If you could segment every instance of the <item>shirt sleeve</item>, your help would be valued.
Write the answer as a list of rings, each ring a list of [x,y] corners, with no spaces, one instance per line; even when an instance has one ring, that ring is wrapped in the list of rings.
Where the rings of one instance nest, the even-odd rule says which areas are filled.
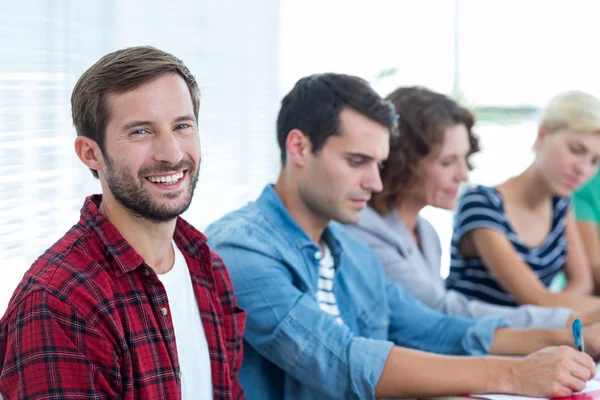
[[[457,244],[464,235],[473,230],[479,228],[488,228],[496,230],[506,235],[506,230],[504,226],[505,217],[500,208],[500,198],[493,197],[486,191],[478,188],[474,188],[467,191],[460,199],[457,212],[455,218],[455,226],[453,239]]]
[[[32,293],[20,303],[2,323],[0,342],[0,393],[5,399],[74,398],[114,399],[120,397],[122,381],[118,354],[110,341],[71,307],[45,291],[39,290]]]
[[[390,337],[397,345],[439,354],[456,355],[488,355],[496,329],[509,325],[502,317],[490,316],[476,320],[455,316],[449,316],[441,312],[427,307],[403,289],[400,285],[388,280],[387,291],[391,309],[396,311],[392,313],[392,319],[390,325]]]
[[[551,308],[527,305],[517,307],[501,306],[476,300],[472,300],[467,302],[466,313],[467,316],[477,319],[485,316],[494,315],[501,317],[510,323],[512,327],[518,328],[533,329],[541,328],[548,329],[564,329],[571,314],[572,310],[568,308]],[[463,294],[450,290],[448,294],[465,297]]]
[[[221,258],[215,252],[211,252],[212,258],[213,274],[215,278],[215,285],[218,291],[218,297],[221,303],[226,348],[229,361],[231,368],[232,393],[234,399],[243,399],[245,398],[239,378],[239,372],[242,364],[243,356],[243,337],[246,321],[246,312],[239,308],[234,293],[230,277]]]
[[[228,267],[239,305],[247,311],[248,318],[244,338],[258,353],[304,385],[322,393],[324,397],[374,399],[374,389],[379,380],[393,342],[356,337],[347,327],[336,322],[334,317],[320,309],[316,301],[307,293],[295,285],[291,274],[268,241],[255,232],[234,232],[235,228],[217,231],[209,229],[209,242]]]

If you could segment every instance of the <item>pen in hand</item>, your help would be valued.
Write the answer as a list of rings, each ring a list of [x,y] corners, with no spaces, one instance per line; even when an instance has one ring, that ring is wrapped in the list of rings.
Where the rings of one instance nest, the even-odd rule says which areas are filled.
[[[580,319],[576,318],[573,322],[572,327],[575,345],[579,351],[584,351],[584,344],[582,332],[582,327]]]

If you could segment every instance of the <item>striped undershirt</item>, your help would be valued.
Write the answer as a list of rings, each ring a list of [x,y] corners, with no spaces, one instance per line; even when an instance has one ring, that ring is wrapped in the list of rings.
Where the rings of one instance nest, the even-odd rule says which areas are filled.
[[[334,260],[328,246],[324,245],[323,254],[319,266],[319,273],[317,297],[318,303],[321,309],[335,317],[338,324],[343,324],[343,320],[342,320],[333,290],[335,274],[335,265]]]

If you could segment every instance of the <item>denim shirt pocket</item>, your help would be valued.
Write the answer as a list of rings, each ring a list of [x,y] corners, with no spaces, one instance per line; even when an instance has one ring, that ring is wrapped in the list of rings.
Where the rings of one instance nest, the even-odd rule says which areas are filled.
[[[372,339],[388,340],[390,320],[389,315],[389,308],[387,303],[382,298],[369,303],[369,307],[366,307],[364,311],[360,314],[358,319],[361,336]]]

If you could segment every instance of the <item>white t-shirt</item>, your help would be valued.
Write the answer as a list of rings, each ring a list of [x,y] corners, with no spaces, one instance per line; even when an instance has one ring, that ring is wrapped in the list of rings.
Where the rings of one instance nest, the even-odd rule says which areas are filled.
[[[171,317],[174,328],[181,375],[182,400],[213,399],[211,368],[208,346],[191,280],[189,269],[183,255],[173,241],[174,257],[174,264],[172,269],[164,274],[157,275],[165,288],[171,312]]]
[[[343,324],[343,323],[333,290],[335,274],[335,263],[332,255],[327,245],[323,245],[323,254],[320,261],[317,297],[318,302],[321,309],[334,316],[339,324]]]

